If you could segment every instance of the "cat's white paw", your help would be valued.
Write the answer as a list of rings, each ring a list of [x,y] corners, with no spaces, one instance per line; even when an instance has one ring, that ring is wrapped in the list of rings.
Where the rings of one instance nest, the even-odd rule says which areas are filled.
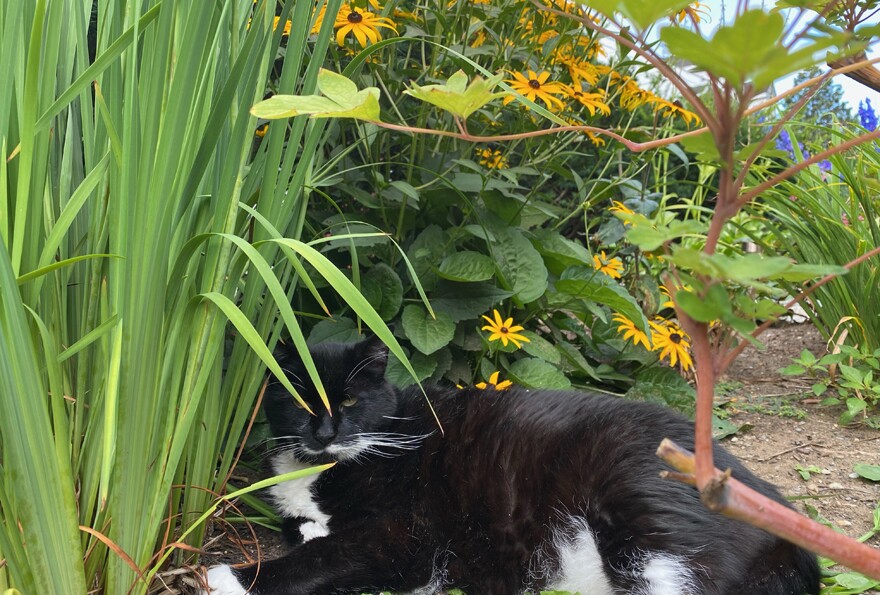
[[[207,573],[207,580],[209,587],[208,591],[201,590],[200,595],[246,595],[247,591],[240,583],[228,565],[223,565],[210,568]]]

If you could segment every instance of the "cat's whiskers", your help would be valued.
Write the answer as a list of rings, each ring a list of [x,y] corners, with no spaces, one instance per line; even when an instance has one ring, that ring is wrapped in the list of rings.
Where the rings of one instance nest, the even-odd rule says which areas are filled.
[[[375,361],[387,356],[383,353],[378,353],[363,359],[355,365],[345,380],[344,385],[346,385],[352,380],[364,369],[370,364]]]
[[[389,452],[385,449],[404,451],[409,451],[418,449],[423,441],[430,436],[433,432],[423,435],[415,435],[381,432],[364,432],[350,435],[343,443],[331,445],[325,450],[341,461],[351,461],[356,462],[368,455],[373,455],[388,458],[400,455],[402,452]]]

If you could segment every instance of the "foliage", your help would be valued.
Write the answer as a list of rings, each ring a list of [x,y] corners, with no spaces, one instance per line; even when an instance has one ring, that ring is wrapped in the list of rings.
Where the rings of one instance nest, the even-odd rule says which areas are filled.
[[[833,141],[833,137],[824,130],[839,122],[849,122],[852,118],[850,107],[843,101],[844,89],[838,82],[829,81],[818,90],[812,94],[797,113],[796,120],[800,123],[805,123],[817,125],[812,127],[804,127],[800,132],[799,136],[802,141],[810,145],[824,148]],[[808,87],[788,96],[780,102],[780,109],[785,111],[795,108],[808,92]],[[796,86],[822,75],[823,71],[819,67],[815,66],[796,75],[792,84]]]
[[[766,195],[767,204],[754,211],[765,218],[770,233],[754,239],[770,251],[776,246],[799,262],[824,262],[843,265],[854,260],[880,245],[880,203],[877,198],[876,180],[880,170],[880,153],[872,146],[864,150],[836,155],[830,158],[827,172],[818,166],[812,166],[799,173],[796,180],[783,183]],[[880,305],[871,292],[864,289],[880,285],[880,271],[875,258],[816,289],[805,306],[812,319],[827,338],[842,336],[849,345],[864,346],[869,352],[880,348]],[[853,140],[857,131],[845,129],[837,130],[829,129],[841,141]],[[794,294],[798,289],[787,283],[787,289]],[[795,159],[804,159],[799,152]]]
[[[495,372],[526,386],[561,386],[601,382],[626,391],[640,372],[658,363],[650,338],[670,335],[666,321],[653,329],[627,287],[646,284],[656,304],[662,302],[656,279],[647,279],[648,261],[623,240],[623,224],[612,217],[612,198],[623,192],[633,206],[650,214],[658,204],[645,198],[657,193],[634,179],[628,165],[614,175],[608,166],[619,152],[593,133],[569,132],[558,137],[528,136],[511,145],[473,145],[458,139],[400,135],[397,131],[339,121],[326,158],[336,166],[318,173],[313,186],[327,201],[313,204],[305,225],[316,237],[327,235],[326,253],[344,268],[408,348],[419,377],[465,384],[487,379]],[[623,134],[662,135],[700,122],[693,113],[641,87],[634,76],[647,66],[622,52],[611,54],[600,42],[600,37],[571,20],[518,3],[453,3],[453,10],[443,15],[402,2],[381,5],[353,4],[339,12],[371,10],[391,17],[401,37],[378,42],[352,57],[355,41],[347,37],[328,62],[350,78],[324,70],[317,76],[321,96],[277,95],[253,107],[254,113],[268,119],[307,114],[381,122],[400,120],[439,129],[452,125],[470,135],[492,135],[503,129],[528,134],[542,124],[535,114],[560,123],[611,126]],[[333,239],[334,234],[375,229],[389,230],[408,257],[437,315],[412,302],[418,295],[414,282],[394,248],[368,239],[341,242]],[[512,324],[525,326],[527,341],[510,343],[482,323],[495,308]],[[355,318],[315,323],[310,340],[354,336]],[[621,339],[609,318],[615,313],[646,339],[640,347]],[[655,347],[666,361],[688,365],[687,343],[665,350],[668,341]],[[656,119],[649,127],[632,128],[633,117],[644,110]],[[303,296],[296,308],[320,316],[319,306]],[[391,361],[390,378],[401,383],[411,382]],[[588,14],[571,2],[555,6],[578,16]],[[598,240],[585,245],[579,238],[598,230]],[[382,89],[380,114],[373,102],[377,87]],[[613,281],[625,273],[626,286]]]
[[[814,382],[811,390],[816,397],[826,395],[822,403],[826,405],[846,405],[846,410],[840,415],[840,424],[847,424],[858,418],[863,418],[880,405],[880,348],[870,352],[866,347],[858,348],[841,344],[835,352],[818,358],[808,350],[804,350],[792,365],[782,369],[781,373],[788,375],[799,375],[808,374]]]
[[[294,291],[315,289],[300,258],[402,356],[389,330],[347,279],[312,245],[299,241],[310,192],[304,185],[321,154],[325,125],[299,121],[287,131],[269,130],[256,144],[250,106],[263,97],[274,66],[277,88],[311,93],[332,32],[331,24],[310,35],[273,27],[274,4],[187,2],[96,3],[97,17],[88,31],[92,3],[38,2],[0,3],[0,61],[5,92],[0,100],[0,346],[0,444],[0,589],[32,593],[145,593],[156,571],[176,552],[179,561],[201,542],[204,511],[224,487],[267,367],[289,384],[269,352],[284,327],[298,346],[306,345],[289,301]],[[289,4],[279,16],[303,23],[312,19],[312,3]],[[96,58],[90,62],[88,38],[96,39]]]

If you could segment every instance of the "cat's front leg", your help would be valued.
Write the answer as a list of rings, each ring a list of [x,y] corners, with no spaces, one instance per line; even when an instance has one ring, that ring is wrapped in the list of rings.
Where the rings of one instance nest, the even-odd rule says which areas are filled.
[[[410,590],[427,584],[432,576],[435,551],[424,542],[413,537],[410,528],[397,521],[379,524],[370,524],[333,533],[325,537],[316,537],[295,548],[287,555],[277,559],[239,568],[220,566],[211,568],[208,573],[209,590],[202,595],[303,595],[390,590]]]

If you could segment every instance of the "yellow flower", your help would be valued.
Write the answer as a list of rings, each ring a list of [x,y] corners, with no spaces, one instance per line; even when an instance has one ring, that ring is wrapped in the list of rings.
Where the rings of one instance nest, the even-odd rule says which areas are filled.
[[[480,382],[475,384],[476,388],[484,390],[490,385],[496,390],[501,391],[508,389],[513,383],[509,380],[498,382],[499,376],[499,372],[497,371],[491,374],[489,378],[488,384],[485,382]]]
[[[255,136],[260,137],[260,138],[264,137],[267,132],[268,128],[268,123],[266,123],[256,129],[255,132]]]
[[[686,109],[677,101],[673,102],[657,97],[652,100],[655,106],[654,110],[664,116],[669,117],[680,116],[690,128],[692,123],[698,125],[702,124],[700,118],[693,112]]]
[[[610,115],[611,111],[610,107],[604,101],[604,92],[600,92],[590,93],[577,90],[569,87],[566,93],[589,111],[591,116],[595,116],[596,110],[605,115]]]
[[[608,258],[604,250],[598,254],[594,254],[593,257],[594,268],[614,279],[621,278],[621,272],[623,269],[622,261],[618,258]]]
[[[647,334],[636,327],[633,321],[621,314],[616,313],[612,316],[612,320],[618,323],[617,331],[623,334],[623,340],[632,339],[633,345],[643,344],[647,350],[651,350],[651,346]]]
[[[481,328],[481,330],[487,330],[492,333],[489,337],[489,341],[500,340],[505,348],[510,340],[517,348],[521,348],[521,342],[530,342],[529,338],[517,333],[525,329],[522,326],[513,324],[513,317],[502,320],[501,316],[497,309],[493,309],[494,320],[485,315],[481,316],[489,323]]]
[[[689,353],[690,346],[688,342],[689,338],[678,326],[671,322],[665,321],[658,322],[648,321],[652,329],[651,338],[654,351],[660,351],[659,360],[669,357],[669,364],[672,368],[680,361],[683,370],[687,371],[693,364],[692,359]]]
[[[701,17],[704,17],[708,15],[708,8],[699,2],[693,2],[690,6],[677,12],[668,18],[674,23],[676,20],[681,24],[689,15],[697,23],[701,23]]]
[[[482,46],[485,42],[487,38],[487,35],[484,29],[479,29],[476,33],[473,40],[471,41],[470,46],[472,48],[478,48]]]
[[[670,308],[674,309],[675,305],[671,298],[670,294],[667,288],[663,285],[659,285],[659,289],[661,296],[666,299],[660,304],[660,309]]]
[[[506,169],[509,165],[507,160],[500,150],[493,150],[489,148],[478,149],[476,149],[476,153],[480,156],[479,163],[490,169]]]
[[[569,49],[559,49],[554,54],[554,63],[561,64],[567,68],[575,88],[579,88],[581,82],[585,82],[590,85],[594,85],[598,82],[599,72],[596,66],[589,62],[580,59],[574,56]]]
[[[284,25],[282,35],[285,36],[289,36],[291,29],[291,21],[287,20]],[[280,16],[275,16],[273,20],[273,31],[277,29],[279,25],[280,21]]]
[[[563,102],[552,94],[564,94],[565,90],[563,84],[556,82],[548,82],[551,73],[544,71],[538,74],[528,69],[528,77],[518,72],[513,72],[514,80],[506,80],[516,92],[521,94],[531,101],[542,100],[549,110],[565,108]],[[508,95],[503,102],[505,106],[515,99],[513,95]]]
[[[612,207],[609,208],[609,211],[613,213],[619,213],[627,215],[633,215],[636,213],[619,201],[612,201]]]
[[[366,10],[360,10],[350,5],[347,9],[342,10],[337,14],[334,26],[337,30],[336,39],[339,46],[344,46],[345,38],[351,32],[362,47],[367,47],[368,43],[377,43],[381,38],[379,28],[387,28],[397,33],[393,21],[385,17],[380,17]]]

